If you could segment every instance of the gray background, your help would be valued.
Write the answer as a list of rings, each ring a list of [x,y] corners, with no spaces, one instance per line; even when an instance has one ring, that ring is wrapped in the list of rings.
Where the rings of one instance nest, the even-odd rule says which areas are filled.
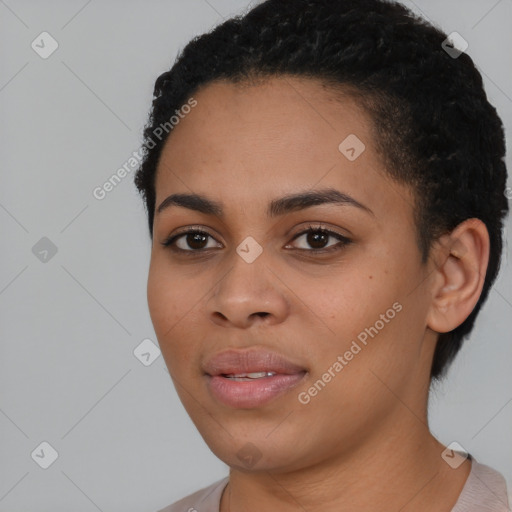
[[[170,66],[179,50],[193,37],[250,5],[246,0],[46,1],[0,0],[0,74],[1,164],[0,215],[2,254],[0,269],[0,325],[2,341],[0,363],[0,511],[99,511],[152,512],[227,474],[228,468],[209,451],[179,402],[161,356],[146,367],[132,351],[146,338],[156,341],[147,308],[146,289],[150,244],[142,202],[133,184],[133,171],[101,202],[93,197],[92,190],[106,181],[139,147],[156,77]],[[510,249],[507,241],[501,273],[473,333],[449,374],[449,379],[432,392],[430,409],[431,428],[443,443],[456,440],[479,460],[500,470],[512,486],[512,343],[512,299]],[[512,77],[510,55],[512,44],[512,0],[414,1],[403,2],[449,32],[458,31],[469,43],[468,51],[482,73],[491,103],[497,107],[507,129],[507,147],[511,148],[512,118]],[[43,30],[49,32],[60,46],[48,59],[42,59],[30,45]],[[45,440],[60,454],[48,469],[42,469],[30,455]],[[31,250],[45,236],[57,247],[57,253],[43,262]],[[505,238],[510,241],[511,221],[508,217]],[[506,164],[512,169],[510,152]]]

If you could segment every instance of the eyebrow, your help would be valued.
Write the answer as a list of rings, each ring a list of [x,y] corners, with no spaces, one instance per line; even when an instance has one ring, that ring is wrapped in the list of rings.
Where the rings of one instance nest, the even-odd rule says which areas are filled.
[[[372,210],[348,195],[332,188],[303,192],[288,195],[272,200],[269,204],[266,216],[275,217],[314,206],[324,204],[331,204],[346,205],[356,207],[374,216]],[[157,209],[157,214],[172,206],[177,206],[182,207],[208,215],[213,215],[223,218],[224,214],[222,204],[220,202],[210,199],[204,195],[192,193],[182,193],[180,194],[173,194],[164,199]]]

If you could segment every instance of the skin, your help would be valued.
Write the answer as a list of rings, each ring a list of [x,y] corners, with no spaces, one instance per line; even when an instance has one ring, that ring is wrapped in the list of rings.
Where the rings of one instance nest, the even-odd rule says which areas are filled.
[[[283,76],[263,82],[239,85],[224,81],[210,83],[193,95],[199,104],[174,128],[164,148],[155,180],[157,206],[171,193],[200,193],[223,204],[223,216],[205,214],[175,205],[155,215],[147,293],[150,314],[165,361],[183,405],[211,450],[230,467],[230,481],[221,499],[221,511],[300,510],[314,511],[367,510],[394,511],[451,511],[470,472],[469,459],[454,470],[440,457],[445,447],[433,437],[428,428],[427,407],[430,368],[438,333],[452,330],[469,315],[481,292],[489,252],[488,232],[479,220],[469,219],[436,243],[426,264],[422,265],[413,218],[414,192],[388,178],[372,138],[371,119],[348,97],[336,97],[316,80]],[[211,356],[229,348],[257,347],[274,350],[309,371],[302,385],[259,408],[233,409],[220,403],[209,393],[201,365]],[[336,188],[371,209],[371,213],[351,205],[323,204],[271,218],[265,214],[270,200],[294,193],[328,187]],[[307,405],[298,401],[298,393],[308,390],[349,348],[360,332],[373,325],[396,301],[403,307]],[[336,231],[353,241],[330,253],[315,254],[312,239],[305,234],[293,239],[312,224]],[[166,238],[182,228],[198,226],[210,235],[203,244],[189,245],[185,235],[174,244],[185,250],[204,251],[194,258],[162,246]],[[351,133],[365,143],[365,149],[355,161],[349,161],[337,147]],[[248,264],[235,250],[250,235],[264,250],[254,262]],[[253,467],[245,466],[236,453],[249,442],[261,457]],[[322,246],[335,247],[339,240],[330,235]]]

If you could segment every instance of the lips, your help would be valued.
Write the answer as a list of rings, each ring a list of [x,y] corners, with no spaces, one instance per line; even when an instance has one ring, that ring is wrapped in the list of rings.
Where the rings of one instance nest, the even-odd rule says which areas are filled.
[[[262,372],[271,372],[275,374],[279,374],[290,375],[305,372],[306,369],[293,363],[277,353],[272,351],[254,350],[249,351],[229,350],[214,356],[206,362],[203,369],[207,375],[214,376],[220,375],[229,376],[248,374],[256,374]]]
[[[221,353],[209,359],[203,367],[208,388],[212,396],[219,402],[232,408],[240,408],[251,409],[261,407],[280,396],[284,395],[303,381],[308,373],[306,369],[293,363],[275,352],[258,350],[244,351],[229,350]]]

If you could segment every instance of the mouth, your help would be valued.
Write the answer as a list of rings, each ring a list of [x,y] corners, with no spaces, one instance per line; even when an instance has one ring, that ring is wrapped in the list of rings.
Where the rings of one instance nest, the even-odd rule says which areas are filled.
[[[271,373],[271,375],[267,375],[260,377],[244,377],[225,375],[217,375],[213,376],[207,375],[207,380],[208,388],[213,397],[225,405],[235,408],[242,408],[249,409],[261,407],[266,404],[296,387],[304,379],[307,372],[304,371],[296,374],[274,374],[270,372],[258,372],[258,374],[263,373]]]
[[[276,372],[261,371],[263,372],[242,373],[238,374],[223,374],[220,376],[230,379],[241,382],[246,381],[253,381],[254,379],[258,379],[275,376]]]
[[[224,405],[235,408],[256,408],[268,403],[299,385],[308,373],[306,369],[293,363],[275,352],[263,351],[240,351],[230,350],[219,354],[207,361],[204,368],[208,389],[212,397]]]

